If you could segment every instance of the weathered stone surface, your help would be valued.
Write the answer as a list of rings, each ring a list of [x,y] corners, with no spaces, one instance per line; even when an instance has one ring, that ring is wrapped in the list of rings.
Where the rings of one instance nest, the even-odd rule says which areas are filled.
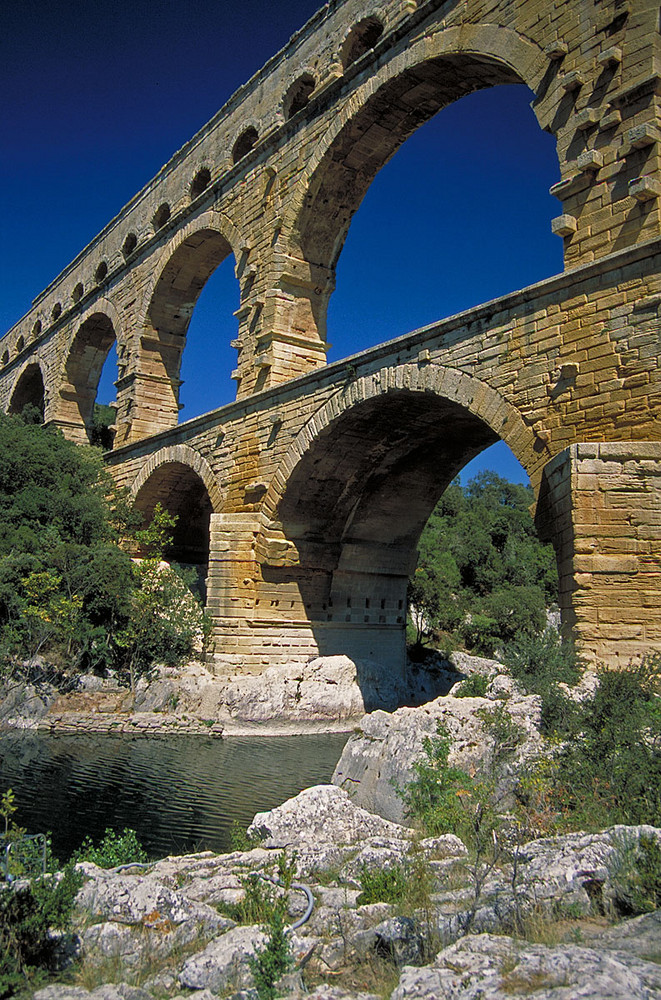
[[[508,1000],[513,995],[539,1000],[566,1000],[570,997],[580,997],[586,1000],[650,1000],[661,991],[661,966],[629,955],[604,952],[576,945],[564,944],[553,947],[531,944],[506,936],[470,935],[440,952],[433,964],[422,968],[405,968],[398,983],[391,1000],[412,1000],[418,998],[458,1000]]]
[[[369,837],[406,838],[407,832],[403,827],[374,815],[354,805],[345,791],[333,785],[318,785],[308,789],[269,812],[256,814],[247,832],[260,836],[267,847],[284,847],[313,846],[322,842],[343,845],[360,843]]]
[[[266,945],[267,937],[263,931],[256,927],[236,927],[210,943],[203,951],[186,960],[179,975],[179,980],[182,986],[194,989],[208,988],[217,993],[232,989],[239,989],[252,986],[253,982],[250,966],[250,959]]]
[[[347,743],[333,774],[332,782],[347,790],[356,804],[389,820],[400,823],[406,820],[405,804],[401,794],[413,777],[413,763],[422,756],[424,738],[436,735],[439,723],[446,727],[452,739],[449,762],[469,772],[489,765],[492,741],[486,732],[478,714],[481,710],[493,708],[496,700],[508,693],[507,709],[516,723],[521,726],[525,734],[525,740],[516,752],[519,760],[538,750],[540,745],[539,729],[540,701],[538,696],[522,696],[509,676],[497,674],[488,692],[493,698],[470,698],[442,697],[417,708],[401,708],[391,714],[377,711],[365,716]]]
[[[124,983],[117,984],[104,984],[91,991],[67,984],[49,986],[35,992],[33,1000],[153,1000],[150,993],[141,988]]]

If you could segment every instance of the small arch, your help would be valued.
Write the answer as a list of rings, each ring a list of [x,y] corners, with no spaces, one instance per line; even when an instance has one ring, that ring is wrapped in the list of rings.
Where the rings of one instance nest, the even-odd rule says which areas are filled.
[[[40,365],[36,362],[31,362],[23,370],[17,380],[12,393],[8,410],[8,414],[22,414],[28,406],[41,418],[37,421],[33,420],[29,422],[43,422],[45,409],[45,401],[44,382]]]
[[[233,163],[235,164],[250,152],[256,144],[258,140],[258,132],[253,125],[243,131],[233,146],[232,155]]]
[[[54,322],[58,320],[62,313],[62,306],[60,302],[56,302],[52,309],[51,314],[51,318]]]
[[[378,18],[371,16],[360,21],[351,29],[342,46],[340,54],[341,63],[345,71],[368,51],[374,47],[383,32],[383,24]]]
[[[72,294],[72,301],[76,304],[80,302],[84,293],[84,287],[82,283],[78,282],[74,288]]]
[[[37,319],[32,328],[32,337],[35,338],[41,334],[42,330],[42,323],[40,319]]]
[[[9,363],[10,357],[9,352],[8,350],[4,350],[2,354],[1,362],[3,366],[7,365]]]
[[[205,191],[209,185],[211,180],[211,173],[209,169],[205,167],[198,170],[195,175],[191,184],[190,193],[191,200],[193,200]]]
[[[283,102],[283,112],[286,120],[290,119],[307,105],[311,94],[314,90],[316,84],[313,76],[309,73],[305,73],[298,78],[289,88],[286,93]]]
[[[25,346],[25,338],[21,335],[18,339],[16,343],[16,347],[15,349],[17,354],[20,354],[24,350]]]
[[[133,253],[137,246],[138,242],[137,235],[133,232],[129,232],[124,240],[122,247],[122,252],[125,258],[127,258]]]
[[[96,282],[99,283],[103,281],[107,277],[108,271],[108,265],[106,261],[102,260],[98,265],[96,269],[94,274]]]
[[[171,217],[171,211],[169,203],[162,203],[155,212],[152,221],[154,230],[157,231],[164,227]]]

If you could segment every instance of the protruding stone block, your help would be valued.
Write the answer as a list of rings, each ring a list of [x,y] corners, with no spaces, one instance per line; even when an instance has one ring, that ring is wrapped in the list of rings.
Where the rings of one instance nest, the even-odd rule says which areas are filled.
[[[611,46],[600,53],[597,59],[598,64],[605,68],[606,68],[618,65],[622,62],[622,49],[618,46]]]
[[[629,183],[629,194],[639,202],[651,201],[657,199],[661,194],[661,182],[654,177],[645,175],[637,178],[632,179]]]
[[[545,56],[552,61],[557,62],[561,61],[568,54],[568,47],[565,42],[558,40],[551,43],[545,47],[544,52]]]
[[[603,166],[603,153],[596,149],[592,149],[582,152],[577,159],[577,165],[580,171],[585,172],[595,172]]]
[[[584,131],[593,127],[600,121],[601,115],[600,109],[596,107],[588,107],[583,109],[575,115],[574,121],[577,129]]]
[[[573,235],[577,230],[577,220],[573,215],[567,214],[562,214],[552,220],[551,225],[553,234],[558,235],[564,238]]]
[[[560,79],[560,85],[566,92],[571,93],[575,92],[581,89],[585,82],[583,74],[576,70],[565,74]]]

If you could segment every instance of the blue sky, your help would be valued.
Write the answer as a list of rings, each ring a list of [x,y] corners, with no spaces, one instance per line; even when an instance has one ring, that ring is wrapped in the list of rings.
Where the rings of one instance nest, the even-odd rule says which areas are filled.
[[[84,0],[4,0],[0,49],[0,143],[0,206],[4,223],[0,239],[0,325],[4,332],[28,310],[31,301],[187,139],[316,11],[316,0],[244,0],[238,5],[209,0],[116,0],[103,6]],[[474,94],[445,109],[407,141],[377,177],[353,221],[338,267],[337,289],[331,300],[328,327],[332,361],[557,272],[562,268],[562,242],[550,233],[550,220],[560,208],[547,190],[559,177],[553,138],[541,131],[529,106],[532,96],[524,87],[506,86]],[[182,420],[232,400],[235,387],[228,377],[237,357],[228,344],[234,335],[238,288],[229,259],[210,278],[193,313],[182,368]],[[505,446],[497,445],[471,464],[468,475],[487,465],[512,478],[522,479],[522,471]],[[101,401],[113,399],[111,358],[98,394]]]

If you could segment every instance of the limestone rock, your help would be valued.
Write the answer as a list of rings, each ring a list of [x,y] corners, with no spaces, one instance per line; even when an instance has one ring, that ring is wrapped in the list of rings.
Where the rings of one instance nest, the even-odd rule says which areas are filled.
[[[440,952],[432,964],[422,968],[405,967],[391,1000],[413,1000],[419,998],[459,1000],[508,1000],[514,995],[532,1000],[565,1000],[580,996],[582,1000],[650,1000],[661,991],[661,966],[629,955],[610,953],[570,944],[561,944],[554,947],[533,944],[503,936],[483,934],[468,936]]]
[[[399,823],[405,822],[405,805],[399,790],[404,789],[414,775],[413,763],[422,756],[424,738],[435,736],[439,722],[446,727],[452,739],[450,763],[470,772],[484,767],[490,760],[491,742],[478,715],[479,710],[494,708],[494,698],[461,698],[445,696],[416,708],[401,708],[391,714],[379,710],[362,718],[357,732],[349,739],[333,774],[333,783],[347,790],[356,804],[389,820]],[[513,719],[525,732],[525,740],[517,752],[520,759],[532,753],[540,746],[539,730],[540,702],[538,696],[522,696],[511,683],[508,689],[511,695],[505,704]],[[502,693],[496,685],[496,694]]]
[[[243,926],[234,928],[210,943],[205,949],[186,960],[179,975],[179,980],[182,986],[192,989],[201,989],[208,988],[217,993],[231,989],[239,989],[252,986],[252,973],[250,967],[250,959],[267,944],[267,936],[256,926]]]
[[[401,826],[383,819],[355,805],[344,790],[334,785],[318,785],[307,789],[278,807],[268,812],[256,814],[247,832],[261,837],[265,847],[283,847],[314,846],[319,843],[330,843],[342,845],[360,843],[367,838],[377,836],[399,839],[407,836],[407,831]]]
[[[35,992],[33,1000],[153,1000],[151,994],[138,987],[122,983],[117,984],[104,984],[91,991],[67,984],[49,986]]]

